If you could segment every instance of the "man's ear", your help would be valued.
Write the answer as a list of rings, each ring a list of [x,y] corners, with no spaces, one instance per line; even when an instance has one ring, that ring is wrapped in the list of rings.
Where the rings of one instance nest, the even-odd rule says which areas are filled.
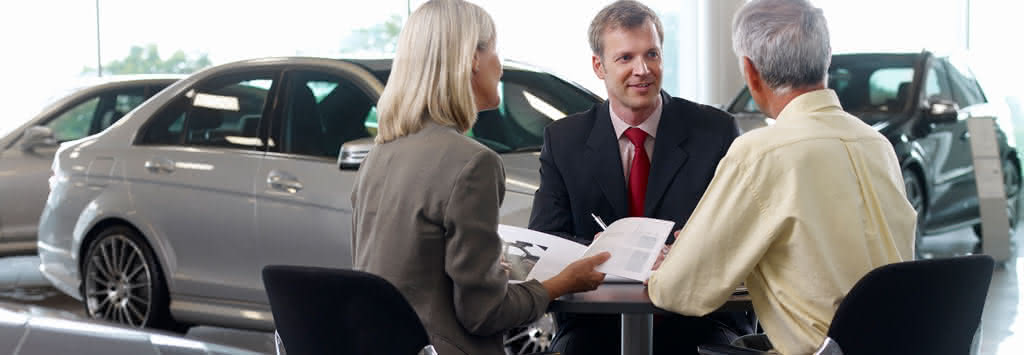
[[[600,57],[596,55],[592,55],[592,64],[594,72],[598,78],[604,80],[606,72]]]
[[[752,61],[749,57],[744,56],[742,59],[743,73],[744,79],[748,87],[752,91],[761,92],[763,91],[764,83],[758,70]]]

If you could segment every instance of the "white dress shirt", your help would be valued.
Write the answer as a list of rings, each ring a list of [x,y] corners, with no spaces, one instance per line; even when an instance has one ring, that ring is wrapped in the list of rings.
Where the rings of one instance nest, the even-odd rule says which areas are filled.
[[[628,184],[630,169],[634,155],[634,147],[631,141],[623,134],[628,128],[635,127],[640,129],[647,133],[648,136],[643,145],[649,159],[653,158],[654,142],[663,107],[661,95],[659,95],[656,108],[648,118],[639,125],[635,126],[631,126],[622,120],[611,107],[612,103],[608,104],[612,123],[618,141],[620,152],[624,175]]]

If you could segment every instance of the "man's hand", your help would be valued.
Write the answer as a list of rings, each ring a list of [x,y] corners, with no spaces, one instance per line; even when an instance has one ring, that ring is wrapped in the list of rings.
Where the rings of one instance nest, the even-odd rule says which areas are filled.
[[[551,299],[555,299],[565,294],[572,293],[589,291],[597,288],[604,280],[605,274],[594,270],[598,265],[602,264],[610,258],[610,253],[606,252],[601,253],[590,257],[580,259],[567,266],[557,275],[542,283],[547,290]]]
[[[665,245],[661,250],[654,263],[651,270],[653,271],[658,270],[658,269],[668,254],[671,248],[671,245]]]
[[[661,250],[653,265],[651,270],[654,271],[659,269],[662,263],[667,256],[671,249],[672,245],[665,245]],[[674,235],[677,239],[681,230],[674,231]],[[648,283],[648,280],[644,280],[645,287]]]

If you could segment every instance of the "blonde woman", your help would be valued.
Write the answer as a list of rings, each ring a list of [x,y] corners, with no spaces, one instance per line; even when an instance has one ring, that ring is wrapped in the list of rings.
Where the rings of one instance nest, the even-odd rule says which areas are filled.
[[[497,230],[499,208],[504,194],[504,171],[499,155],[463,134],[471,128],[479,111],[495,108],[499,104],[498,83],[503,70],[496,49],[496,33],[492,19],[483,9],[461,0],[431,0],[420,7],[410,16],[401,33],[390,77],[378,104],[379,126],[377,144],[361,166],[353,193],[353,254],[354,268],[380,275],[395,285],[411,303],[430,334],[432,343],[440,354],[503,354],[501,335],[504,330],[534,321],[544,313],[550,301],[566,293],[593,290],[605,277],[593,268],[608,259],[607,253],[575,262],[552,279],[510,285],[499,260],[501,245]]]

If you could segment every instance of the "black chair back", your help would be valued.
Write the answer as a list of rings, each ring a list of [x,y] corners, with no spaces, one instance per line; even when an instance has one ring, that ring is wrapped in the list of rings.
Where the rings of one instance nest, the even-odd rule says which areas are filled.
[[[353,354],[416,354],[430,343],[428,335],[414,310],[395,287],[385,280],[375,275],[358,271],[311,267],[270,265],[264,268],[262,273],[276,327],[288,355]]]
[[[845,355],[879,354],[968,354],[976,331],[980,323],[984,304],[993,271],[994,259],[985,255],[904,262],[882,266],[870,272],[856,283],[839,306],[832,320],[828,335],[838,343]]]

